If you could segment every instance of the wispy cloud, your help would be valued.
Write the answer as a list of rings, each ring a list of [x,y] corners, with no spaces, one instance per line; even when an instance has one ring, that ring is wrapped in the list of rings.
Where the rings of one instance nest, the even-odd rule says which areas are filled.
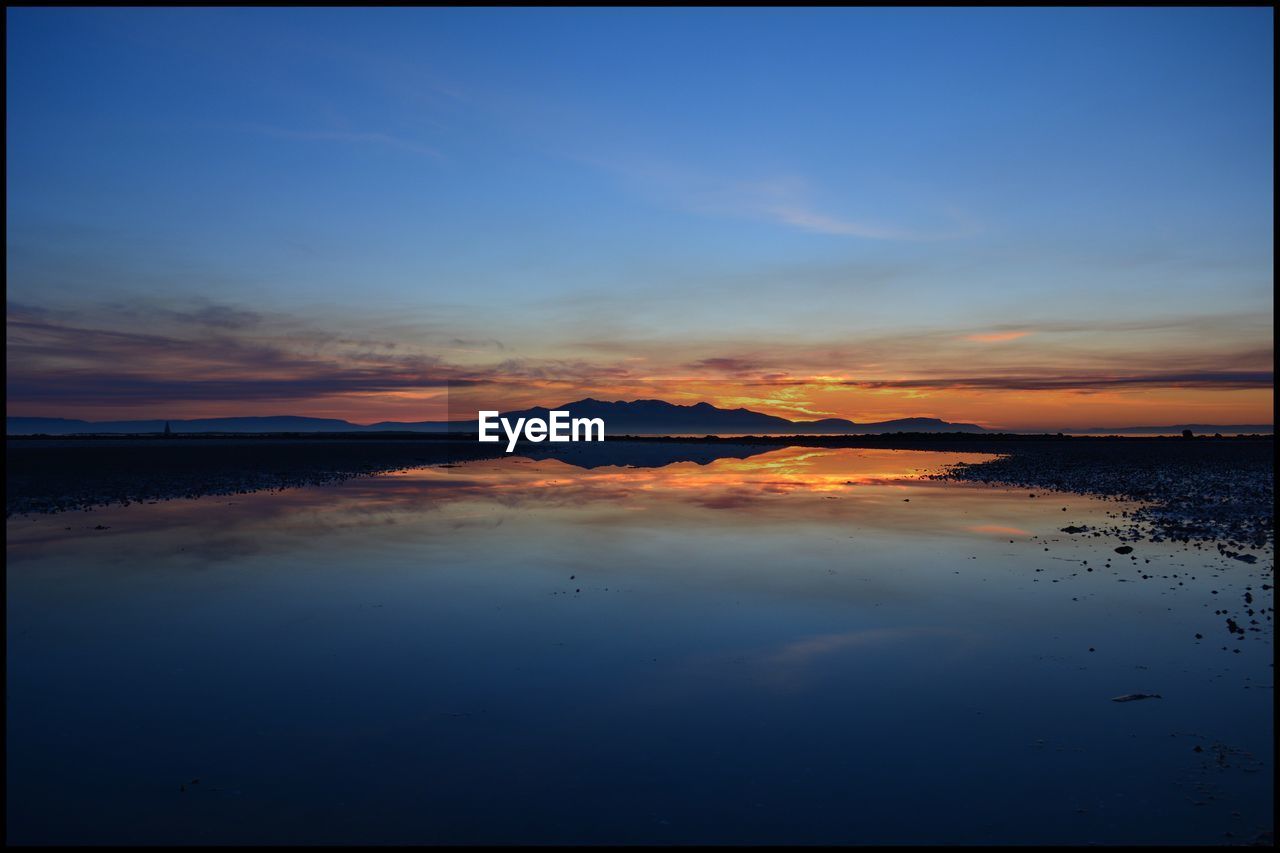
[[[1109,374],[1064,372],[1060,375],[962,376],[900,380],[892,379],[847,379],[838,383],[846,386],[870,389],[965,389],[1039,391],[1092,391],[1104,389],[1147,387],[1217,389],[1266,389],[1274,386],[1274,371],[1252,371],[1208,370],[1190,373],[1159,371],[1147,373],[1117,373]]]
[[[655,199],[701,215],[759,220],[812,233],[879,241],[928,241],[954,239],[976,235],[982,229],[971,216],[951,205],[940,211],[921,210],[916,218],[935,221],[933,225],[906,225],[885,214],[852,215],[832,212],[832,208],[859,208],[859,201],[829,187],[820,187],[807,178],[790,175],[753,179],[729,178],[659,162],[600,158],[585,161],[619,176],[638,191]]]
[[[815,233],[876,240],[925,241],[953,239],[972,235],[978,233],[976,225],[964,219],[956,218],[946,227],[930,230],[917,230],[858,220],[839,218],[793,203],[776,205],[761,205],[758,209],[761,214],[779,223]]]
[[[919,235],[900,229],[856,221],[838,219],[815,211],[788,205],[770,207],[766,206],[760,208],[760,212],[783,224],[817,233],[880,240],[901,240],[920,239]]]
[[[973,342],[988,343],[1000,343],[1027,337],[1033,333],[1029,331],[1004,331],[1006,332],[977,333],[964,336],[964,340]]]
[[[159,310],[150,320],[162,329],[148,332],[94,327],[61,313],[52,313],[9,304],[7,319],[7,400],[11,403],[56,405],[69,403],[88,408],[116,406],[165,406],[176,402],[231,403],[294,403],[332,396],[394,394],[468,381],[467,369],[446,365],[437,357],[421,352],[376,351],[359,341],[345,341],[322,332],[301,332],[294,328],[260,328],[247,335],[245,325],[221,323],[221,312],[214,311],[214,323],[191,327],[187,318]]]
[[[361,422],[386,418],[429,419],[422,406],[444,387],[464,388],[490,406],[556,404],[587,395],[616,399],[661,398],[684,403],[705,401],[803,417],[834,415],[870,420],[911,414],[981,421],[1008,417],[1004,394],[1015,394],[1019,408],[1031,399],[1085,399],[1130,394],[1137,398],[1182,394],[1181,400],[1247,396],[1255,409],[1275,385],[1270,340],[1204,334],[1218,324],[1240,328],[1226,318],[1073,327],[1068,324],[1024,324],[1017,329],[959,335],[953,330],[921,330],[848,340],[673,341],[664,339],[561,339],[552,351],[520,338],[502,343],[459,324],[416,325],[408,318],[346,317],[342,334],[320,321],[254,311],[212,302],[103,304],[56,309],[10,302],[7,307],[7,401],[27,414],[77,416],[110,409],[173,412],[177,406],[190,415],[333,412]],[[1013,334],[1034,335],[1035,348],[973,347],[970,338]],[[1185,330],[1193,326],[1200,336],[1189,341]]]

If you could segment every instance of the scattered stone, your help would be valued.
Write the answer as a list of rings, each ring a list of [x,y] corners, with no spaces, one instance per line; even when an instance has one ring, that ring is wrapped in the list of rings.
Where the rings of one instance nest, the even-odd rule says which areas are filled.
[[[1155,541],[1199,542],[1226,541],[1252,543],[1258,550],[1274,542],[1274,445],[1270,435],[1201,442],[1186,442],[1161,439],[1075,439],[1063,441],[1029,439],[1005,444],[997,458],[978,463],[956,465],[933,477],[1011,486],[1044,488],[1139,502],[1140,507],[1124,516],[1129,526],[1118,530],[1131,540],[1142,537]]]

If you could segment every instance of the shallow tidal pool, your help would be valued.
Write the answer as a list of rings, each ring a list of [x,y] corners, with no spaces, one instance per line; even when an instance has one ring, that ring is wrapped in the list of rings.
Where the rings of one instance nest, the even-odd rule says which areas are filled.
[[[757,447],[707,462],[625,465],[514,457],[351,480],[337,485],[12,518],[7,522],[7,789],[9,843],[1227,843],[1248,841],[1273,826],[1272,550],[1250,565],[1192,545],[1062,532],[1069,525],[1105,530],[1121,523],[1129,504],[1067,494],[918,479],[977,453]],[[1112,702],[1134,692],[1161,698]]]

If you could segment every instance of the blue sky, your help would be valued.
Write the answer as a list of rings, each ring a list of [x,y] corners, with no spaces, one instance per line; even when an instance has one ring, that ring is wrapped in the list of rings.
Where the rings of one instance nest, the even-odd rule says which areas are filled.
[[[680,377],[711,357],[757,363],[756,376],[905,378],[931,371],[917,345],[908,360],[890,343],[1028,329],[1017,353],[973,354],[972,367],[1005,376],[1015,365],[1052,374],[1072,371],[1083,351],[1112,373],[1192,351],[1200,360],[1173,370],[1255,372],[1272,346],[1273,19],[1271,9],[835,10],[80,10],[8,10],[8,312],[32,311],[64,328],[195,339],[238,334],[326,361],[350,359],[332,340],[357,339],[451,367],[539,377],[645,361],[644,378]],[[42,348],[17,347],[11,322],[8,347],[28,379],[70,371]],[[252,332],[173,321],[207,310],[256,319]],[[144,403],[95,397],[83,406],[112,411]],[[1247,405],[1270,405],[1269,383],[1260,383]],[[936,348],[937,370],[955,364],[954,352]],[[73,369],[84,380],[98,355],[85,355]]]

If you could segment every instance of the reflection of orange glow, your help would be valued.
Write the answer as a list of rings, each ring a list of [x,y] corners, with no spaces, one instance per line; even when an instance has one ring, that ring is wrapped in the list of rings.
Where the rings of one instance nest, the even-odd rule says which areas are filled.
[[[967,528],[968,530],[978,533],[994,534],[1004,536],[1031,536],[1032,532],[1015,527],[995,525],[975,525]]]
[[[556,460],[543,460],[535,463],[509,464],[502,460],[483,461],[449,469],[432,468],[412,470],[393,475],[416,480],[446,478],[460,474],[498,490],[550,489],[571,484],[576,488],[602,488],[672,492],[695,491],[705,493],[727,488],[748,489],[771,494],[845,492],[854,486],[889,485],[905,481],[918,482],[922,474],[938,471],[952,464],[981,462],[991,458],[990,454],[872,449],[844,450],[792,447],[744,459],[722,458],[706,466],[691,462],[674,463],[660,468],[603,467],[587,471]]]
[[[345,535],[411,539],[415,548],[438,547],[447,552],[452,532],[462,529],[500,530],[504,536],[528,536],[531,529],[560,529],[556,525],[573,525],[585,535],[607,535],[614,529],[755,531],[769,526],[800,537],[814,525],[825,535],[847,524],[851,533],[868,528],[915,539],[964,536],[976,544],[974,533],[1008,537],[1050,533],[1063,523],[1050,501],[1027,501],[1025,490],[1004,490],[978,484],[918,479],[922,473],[990,458],[985,454],[873,449],[791,448],[770,451],[743,459],[726,457],[704,464],[681,462],[658,467],[578,467],[556,459],[534,460],[513,456],[441,467],[417,468],[323,486],[96,509],[92,520],[109,528],[104,532],[78,521],[96,549],[103,539],[131,541],[165,531],[155,541],[169,553],[193,539],[193,530],[204,530],[202,552],[206,558],[235,560],[264,550],[268,542]],[[31,549],[76,539],[63,530],[70,515],[10,525],[9,558],[22,559]],[[442,533],[440,538],[423,537],[424,530]],[[140,512],[148,523],[136,524]]]
[[[902,535],[920,536],[923,523],[932,535],[972,534],[975,525],[993,535],[1030,535],[1029,530],[1049,530],[1023,520],[1042,511],[1038,502],[1025,500],[1025,492],[920,478],[958,463],[976,463],[992,458],[989,454],[877,449],[837,449],[790,447],[743,458],[724,457],[706,464],[680,462],[654,468],[605,466],[587,470],[553,458],[536,461],[515,457],[478,461],[447,468],[422,468],[378,478],[378,489],[369,488],[370,497],[428,500],[435,506],[448,506],[449,515],[476,524],[493,517],[495,507],[526,512],[578,516],[593,526],[633,523],[623,520],[644,514],[652,524],[681,526],[685,524],[742,527],[776,524],[793,528],[838,519],[900,531]]]

